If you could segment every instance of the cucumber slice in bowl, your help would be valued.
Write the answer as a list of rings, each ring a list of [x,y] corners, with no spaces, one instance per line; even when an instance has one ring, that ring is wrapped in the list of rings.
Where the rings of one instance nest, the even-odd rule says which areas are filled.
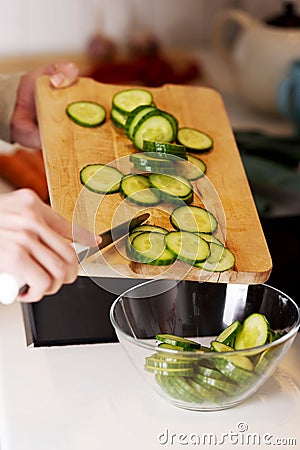
[[[113,167],[101,164],[90,164],[82,168],[80,172],[80,180],[83,185],[88,189],[93,192],[100,194],[112,194],[118,192],[120,188],[120,182],[124,174],[117,169]]]
[[[229,346],[234,347],[234,345],[235,339],[237,334],[241,328],[241,324],[240,321],[236,320],[222,331],[216,338],[215,340]]]
[[[166,236],[166,245],[168,250],[175,256],[182,261],[187,263],[193,265],[197,262],[203,261],[208,257],[210,252],[209,248],[209,244],[197,235],[195,234],[183,231],[171,231]]]
[[[181,348],[181,350],[190,351],[197,350],[201,348],[201,344],[197,342],[190,339],[184,338],[183,337],[169,334],[156,334],[155,339],[159,341],[173,346],[177,346]]]
[[[235,355],[231,357],[221,358],[215,358],[214,362],[217,369],[226,377],[242,386],[248,385],[255,382],[255,376],[253,372],[253,366],[251,362],[248,357],[243,356]]]
[[[106,119],[106,112],[103,106],[95,102],[89,101],[75,101],[67,105],[66,109],[66,113],[73,122],[84,127],[96,127],[102,124]]]
[[[182,206],[175,209],[172,213],[170,217],[170,221],[174,228],[178,230],[193,232],[197,233],[202,232],[209,233],[213,233],[217,228],[218,223],[214,216],[208,211],[201,207],[195,206]]]
[[[149,180],[146,176],[142,175],[130,174],[125,176],[121,179],[120,186],[120,191],[122,195],[130,201],[136,204],[147,206],[151,206],[160,203],[161,199],[160,198],[159,192],[151,187]]]
[[[269,323],[264,315],[258,313],[254,313],[247,317],[244,321],[241,328],[237,334],[235,341],[235,350],[247,349],[264,345],[268,342],[269,333],[270,327]]]

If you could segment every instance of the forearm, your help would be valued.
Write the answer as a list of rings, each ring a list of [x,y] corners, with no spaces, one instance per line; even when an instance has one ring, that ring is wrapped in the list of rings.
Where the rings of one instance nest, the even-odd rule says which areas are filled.
[[[7,142],[11,142],[11,121],[15,106],[20,79],[23,74],[10,74],[8,75],[0,75],[0,134],[0,139],[1,139]],[[0,146],[0,153],[1,151],[1,144]]]

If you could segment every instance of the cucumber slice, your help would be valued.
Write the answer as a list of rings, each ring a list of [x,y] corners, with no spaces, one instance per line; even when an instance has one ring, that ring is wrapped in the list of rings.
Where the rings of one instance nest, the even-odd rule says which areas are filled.
[[[113,167],[101,164],[90,164],[81,169],[80,174],[80,181],[85,187],[93,192],[103,194],[112,194],[118,192],[120,188],[120,182],[123,176],[122,172],[117,169]]]
[[[155,188],[159,189],[162,193],[167,195],[169,197],[174,197],[185,198],[193,192],[193,188],[190,182],[186,179],[182,177],[162,174],[150,174],[149,178],[151,185]]]
[[[146,225],[141,225],[134,228],[133,233],[140,232],[144,232],[148,231],[161,233],[163,234],[167,234],[168,232],[168,230],[162,227],[154,225],[150,225],[144,224]],[[130,234],[132,234],[131,232]]]
[[[123,176],[121,180],[120,187],[120,191],[122,195],[130,201],[137,204],[142,205],[148,206],[155,205],[160,203],[160,197],[158,191],[152,188],[148,178],[142,175],[131,174]]]
[[[200,365],[198,365],[196,369],[196,373],[201,374],[199,375],[205,376],[218,380],[229,380],[225,376],[216,369],[214,368],[207,367]]]
[[[202,402],[206,400],[210,400],[209,390],[204,396],[202,391],[200,394],[199,390],[195,389],[193,384],[195,383],[191,380],[191,378],[188,379],[184,377],[177,377],[175,378],[174,378],[170,381],[175,389],[179,392],[183,399],[184,400],[188,402],[199,403],[204,403]]]
[[[138,149],[143,150],[143,140],[150,140],[168,142],[173,142],[175,138],[175,134],[173,126],[170,120],[166,116],[161,114],[156,108],[153,112],[152,110],[142,117],[136,125],[133,132],[132,139],[134,144]]]
[[[186,392],[181,390],[181,391],[177,389],[173,386],[171,382],[172,378],[171,377],[163,376],[165,375],[156,374],[155,377],[156,382],[158,383],[162,390],[166,393],[171,397],[175,399],[182,400],[186,400]]]
[[[208,233],[199,232],[201,233],[198,233],[200,236],[201,237],[209,243],[213,243],[223,246],[225,245],[217,238],[213,235]]]
[[[201,397],[200,397],[198,393],[192,390],[187,382],[187,379],[183,377],[169,377],[168,380],[169,388],[173,389],[174,394],[175,392],[176,398],[179,398],[184,401],[191,403],[202,403],[203,401]]]
[[[181,346],[169,344],[164,342],[163,342],[159,344],[158,343],[158,348],[169,349],[167,350],[177,351],[181,351],[184,349]]]
[[[160,266],[164,265],[168,265],[174,262],[174,255],[166,249],[165,236],[163,233],[151,232],[142,232],[144,233],[139,233],[132,239],[131,245],[133,249],[132,254],[135,260],[144,263]]]
[[[204,260],[209,256],[209,244],[197,235],[187,232],[174,231],[170,232],[166,235],[166,243],[167,249],[179,259],[189,264],[193,265],[197,262]]]
[[[241,385],[247,385],[255,381],[255,377],[252,371],[253,370],[253,366],[251,362],[247,357],[234,355],[230,360],[228,357],[224,358],[216,358],[214,362],[217,369],[228,378],[233,381]]]
[[[197,374],[193,379],[196,383],[197,382],[208,389],[210,387],[214,387],[212,388],[218,389],[228,394],[233,394],[237,393],[237,384],[232,382],[227,381],[220,379],[218,379],[207,376],[201,374]]]
[[[200,349],[201,348],[201,344],[192,340],[178,336],[169,334],[156,334],[155,339],[166,344],[173,346],[180,347],[181,350],[191,351]]]
[[[247,317],[244,321],[241,328],[238,333],[235,340],[235,349],[239,350],[242,349],[246,349],[259,346],[264,345],[268,342],[269,331],[270,327],[269,323],[264,315],[258,313],[254,313]]]
[[[174,162],[178,175],[182,176],[189,180],[193,181],[198,179],[204,176],[206,172],[207,167],[205,163],[200,159],[193,156],[189,154],[187,154],[187,161],[176,161]]]
[[[128,236],[126,240],[126,247],[127,253],[129,257],[133,257],[134,253],[133,247],[132,247],[131,243],[135,236],[136,238],[137,234],[139,234],[147,231],[156,232],[164,234],[167,234],[168,232],[167,230],[161,227],[152,225],[142,225],[135,228],[134,229]]]
[[[126,119],[127,119],[125,115],[121,113],[117,110],[113,108],[112,107],[110,114],[111,121],[112,121],[114,125],[120,128],[124,129],[126,123]]]
[[[171,122],[173,127],[174,133],[174,141],[176,137],[178,132],[178,121],[176,117],[170,113],[166,111],[162,110],[159,110],[160,114],[164,116]]]
[[[164,167],[157,167],[157,165],[154,166],[150,164],[146,165],[140,164],[137,162],[134,163],[134,169],[140,172],[155,173],[167,175],[178,175],[174,166]]]
[[[148,113],[156,109],[155,106],[144,105],[140,105],[131,111],[127,117],[127,118],[125,126],[125,131],[128,138],[132,140],[135,127],[141,118]]]
[[[196,206],[182,206],[175,209],[172,213],[170,217],[170,221],[174,228],[178,230],[193,232],[198,232],[213,233],[217,228],[218,223],[214,216],[208,211],[203,208]]]
[[[193,377],[193,378],[188,379],[180,381],[180,385],[181,384],[185,383],[185,389],[192,395],[196,396],[203,401],[207,402],[218,403],[225,400],[225,396],[224,393],[210,385],[200,383],[199,380]]]
[[[184,145],[189,151],[198,152],[202,152],[210,150],[213,146],[213,139],[207,134],[197,129],[188,127],[183,127],[178,129],[177,138],[178,143]]]
[[[89,101],[75,101],[67,105],[66,110],[67,115],[72,119],[75,123],[84,127],[96,127],[102,124],[106,119],[106,112],[103,106],[95,102]]]
[[[143,153],[134,153],[130,155],[129,160],[134,163],[134,167],[139,170],[156,173],[167,174],[172,174],[176,175],[176,170],[173,162],[167,159],[159,158],[155,158],[151,153],[147,154]]]
[[[138,89],[132,88],[134,89],[126,89],[118,92],[113,96],[112,103],[113,107],[123,114],[127,115],[135,108],[140,105],[151,105],[153,102],[153,96],[148,90],[144,89]]]
[[[167,369],[180,369],[178,368],[184,369],[188,368],[194,370],[195,365],[195,361],[190,361],[187,359],[183,360],[171,358],[162,358],[156,355],[154,355],[150,357],[146,357],[145,360],[147,366],[151,366],[156,368]]]
[[[211,272],[223,272],[229,270],[233,268],[235,264],[235,257],[233,253],[228,249],[222,245],[221,245],[212,242],[209,244],[210,248],[210,255],[205,262],[195,263],[195,267]]]
[[[235,338],[241,327],[241,323],[237,320],[227,327],[217,336],[215,340],[231,347],[234,347]]]
[[[144,140],[143,145],[143,151],[146,152],[150,152],[158,155],[156,156],[159,157],[170,157],[175,156],[177,160],[177,158],[187,159],[185,147],[181,145],[163,142],[158,142],[154,141]]]
[[[225,344],[216,340],[215,340],[211,342],[210,347],[211,351],[218,352],[230,352],[234,351],[234,349],[228,345]]]
[[[186,377],[193,376],[194,372],[194,368],[161,368],[145,364],[144,369],[148,372],[155,374],[166,376],[170,376],[175,377],[182,376]]]

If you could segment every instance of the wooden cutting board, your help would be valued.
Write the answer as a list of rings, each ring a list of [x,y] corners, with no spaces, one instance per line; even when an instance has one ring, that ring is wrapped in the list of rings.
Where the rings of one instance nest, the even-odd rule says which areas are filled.
[[[126,256],[124,239],[104,250],[102,254],[91,258],[81,266],[81,275],[111,277],[189,279],[189,280],[254,284],[266,281],[270,275],[272,264],[268,249],[245,173],[221,96],[214,90],[202,87],[175,85],[166,85],[159,88],[150,88],[157,106],[175,115],[180,125],[198,128],[212,136],[214,140],[214,147],[212,151],[198,156],[207,164],[207,176],[194,183],[195,195],[194,204],[203,206],[215,215],[219,223],[217,236],[225,241],[228,248],[234,253],[236,260],[235,269],[222,273],[209,273],[180,262],[167,267],[156,267],[132,262]],[[132,204],[121,198],[120,193],[104,196],[89,191],[80,183],[79,172],[85,165],[93,163],[111,164],[125,173],[129,173],[133,169],[128,156],[137,150],[121,130],[115,128],[109,118],[113,94],[127,87],[98,83],[88,78],[82,78],[73,86],[63,89],[54,89],[50,87],[48,77],[44,76],[37,81],[36,99],[50,198],[53,208],[75,224],[87,227],[94,232],[99,233],[125,220],[130,219],[144,208]],[[101,103],[107,111],[107,121],[101,126],[93,129],[82,127],[73,123],[67,116],[65,110],[69,103],[77,100],[90,100]],[[171,230],[169,215],[175,206],[163,204],[147,209],[151,215],[149,223],[164,226]]]

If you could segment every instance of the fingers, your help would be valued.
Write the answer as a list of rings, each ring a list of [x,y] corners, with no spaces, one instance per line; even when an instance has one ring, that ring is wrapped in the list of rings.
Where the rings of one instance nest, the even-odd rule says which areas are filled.
[[[0,271],[9,273],[30,287],[27,293],[21,296],[21,301],[38,301],[45,295],[53,294],[58,291],[62,284],[71,283],[76,279],[78,271],[78,262],[76,253],[64,237],[72,239],[72,224],[53,211],[49,206],[45,204],[31,191],[24,189],[0,196],[0,214],[1,218],[0,229]],[[95,245],[95,237],[86,230],[80,229],[78,236],[84,245]]]
[[[73,63],[69,62],[60,62],[53,65],[50,71],[50,81],[51,85],[56,88],[60,88],[69,86],[73,84],[77,81],[79,74],[79,70],[77,66]]]
[[[21,239],[17,232],[5,231],[1,231],[0,234],[1,241],[0,250],[1,255],[7,255],[0,262],[0,272],[7,272],[14,276],[22,285],[26,283],[29,287],[28,292],[20,298],[23,301],[38,301],[45,295],[49,295],[58,291],[62,284],[73,282],[77,278],[78,264],[76,255],[74,251],[65,260],[65,253],[59,255],[40,241],[29,234],[22,235]],[[70,246],[65,242],[66,252],[70,251]]]
[[[41,142],[36,116],[35,97],[34,99],[35,84],[38,77],[42,75],[50,75],[50,82],[53,87],[60,88],[72,85],[73,83],[77,81],[79,74],[79,70],[77,66],[70,62],[60,62],[46,67],[34,70],[22,76],[20,81],[15,109],[11,122],[11,137],[13,141],[30,148],[41,148]]]
[[[44,208],[43,216],[46,222],[50,228],[54,230],[62,236],[72,241],[75,241],[81,244],[89,246],[95,246],[100,244],[101,240],[100,236],[95,235],[86,229],[76,224],[73,224],[54,211],[45,204],[43,204],[43,210]]]

